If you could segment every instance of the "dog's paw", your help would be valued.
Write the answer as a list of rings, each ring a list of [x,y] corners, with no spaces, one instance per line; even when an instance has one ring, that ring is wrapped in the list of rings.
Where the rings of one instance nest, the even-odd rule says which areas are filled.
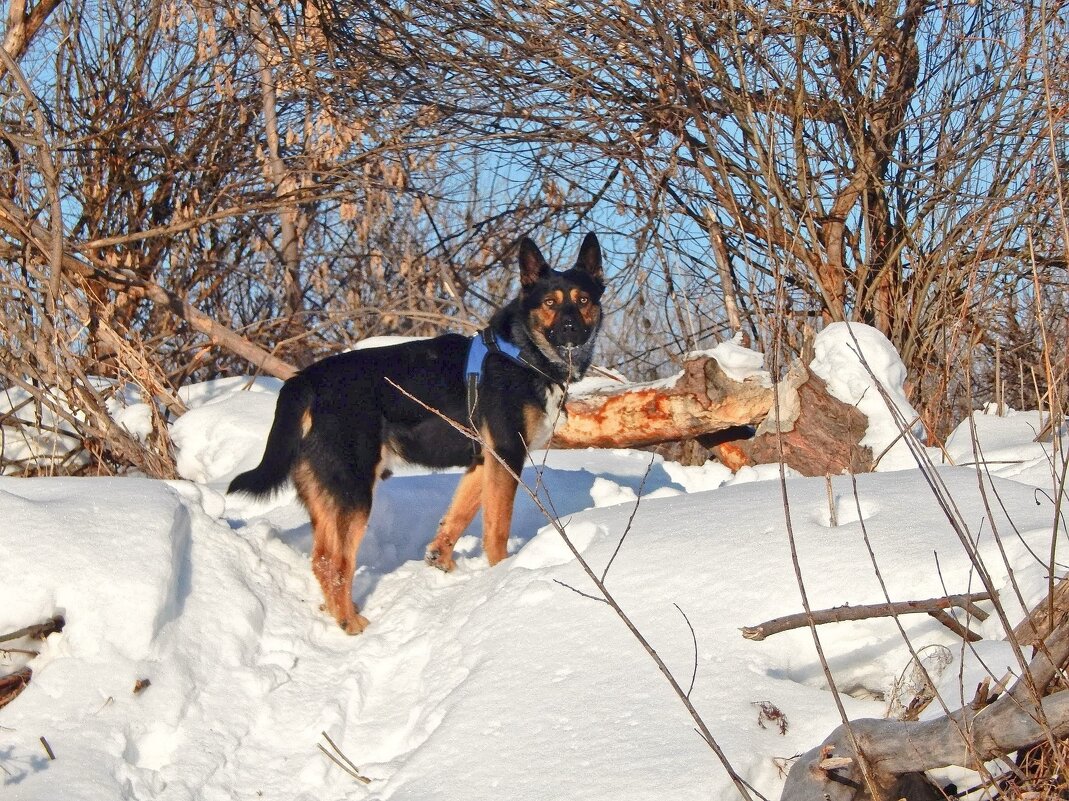
[[[437,547],[433,545],[428,548],[425,557],[425,562],[429,565],[445,572],[451,572],[455,566],[455,562],[451,554],[447,554]]]
[[[348,635],[356,635],[362,633],[369,624],[370,620],[355,612],[351,616],[338,620],[339,625]]]

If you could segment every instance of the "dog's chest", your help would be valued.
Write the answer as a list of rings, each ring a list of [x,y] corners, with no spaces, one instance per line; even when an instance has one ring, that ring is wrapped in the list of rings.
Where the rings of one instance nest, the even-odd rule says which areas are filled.
[[[539,449],[547,446],[554,432],[564,424],[567,417],[564,406],[566,394],[564,389],[558,385],[552,384],[545,390],[543,404],[540,409],[532,409],[532,413],[528,418],[528,449]]]

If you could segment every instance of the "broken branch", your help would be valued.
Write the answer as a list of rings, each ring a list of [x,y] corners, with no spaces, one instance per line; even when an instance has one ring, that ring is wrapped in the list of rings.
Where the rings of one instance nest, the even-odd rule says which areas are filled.
[[[65,624],[65,618],[61,615],[56,615],[48,620],[38,624],[31,625],[7,634],[0,635],[0,642],[4,642],[27,637],[34,639],[43,639],[53,633],[61,631]]]
[[[972,604],[980,601],[991,600],[991,595],[987,592],[949,596],[924,600],[837,607],[813,612],[811,616],[801,613],[780,617],[752,627],[744,627],[740,630],[745,638],[760,641],[771,635],[807,626],[812,621],[814,625],[837,622],[852,621],[905,614],[920,613],[932,614],[953,607],[970,608],[973,615],[982,620],[988,616]]]

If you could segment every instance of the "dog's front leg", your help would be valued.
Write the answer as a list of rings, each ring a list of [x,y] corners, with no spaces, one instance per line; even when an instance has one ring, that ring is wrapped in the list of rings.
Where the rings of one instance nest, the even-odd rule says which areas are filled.
[[[513,509],[518,483],[514,475],[518,475],[518,470],[511,470],[507,467],[492,454],[487,454],[484,470],[483,497],[483,541],[484,551],[491,567],[507,557],[507,544],[510,532]],[[522,456],[518,465],[522,468]]]
[[[434,540],[428,545],[425,558],[428,564],[447,572],[454,568],[453,549],[460,536],[471,522],[480,507],[482,496],[484,477],[484,465],[480,462],[470,467],[461,478],[449,508],[439,524]]]

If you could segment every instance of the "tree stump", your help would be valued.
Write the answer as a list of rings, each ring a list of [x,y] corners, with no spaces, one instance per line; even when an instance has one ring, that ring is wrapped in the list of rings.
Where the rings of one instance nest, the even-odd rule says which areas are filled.
[[[821,378],[809,372],[800,362],[796,362],[778,386],[780,413],[770,413],[758,428],[753,438],[721,444],[712,449],[718,459],[731,469],[738,471],[742,466],[783,462],[801,475],[816,476],[868,472],[873,468],[873,455],[870,447],[859,445],[868,428],[868,419],[862,412],[832,396]]]

